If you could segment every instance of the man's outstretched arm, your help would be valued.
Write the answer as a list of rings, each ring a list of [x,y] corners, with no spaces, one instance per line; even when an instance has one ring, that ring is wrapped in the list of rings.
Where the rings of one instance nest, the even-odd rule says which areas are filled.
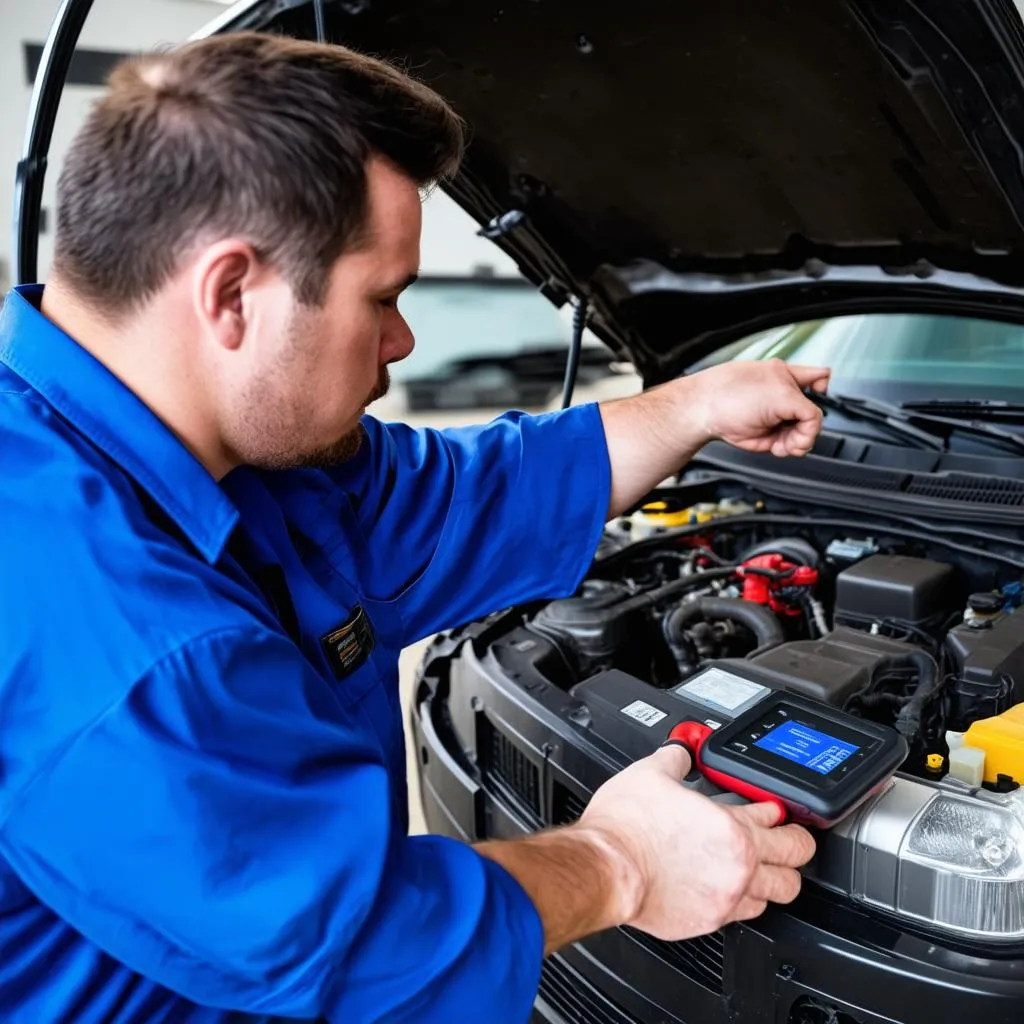
[[[600,405],[613,478],[608,513],[609,519],[631,507],[653,487],[686,464],[706,443],[720,439],[748,451],[770,452],[779,457],[804,455],[811,449],[821,426],[821,409],[803,394],[805,387],[824,392],[830,375],[828,369],[788,365],[779,360],[764,362],[727,363],[670,382],[639,395]]]
[[[769,903],[788,903],[800,892],[799,867],[810,861],[816,847],[810,833],[796,825],[778,826],[778,808],[768,803],[727,807],[679,785],[690,769],[689,755],[680,747],[666,747],[618,773],[595,793],[581,819],[573,825],[515,840],[482,842],[475,848],[513,875],[533,901],[542,922],[546,955],[593,932],[628,924],[664,940],[679,940],[713,932],[728,922],[757,917]]]
[[[829,371],[791,367],[775,362],[724,364],[629,398],[600,405],[586,403],[565,411],[531,416],[514,411],[486,425],[437,430],[365,420],[367,438],[359,457],[329,473],[345,497],[333,499],[341,518],[352,516],[365,542],[367,562],[360,573],[370,599],[387,602],[398,611],[403,626],[402,647],[446,627],[527,601],[573,594],[591,562],[607,519],[629,507],[667,476],[681,469],[704,444],[716,438],[755,450],[801,455],[811,448],[820,423],[820,410],[800,390],[806,386],[824,387]],[[351,547],[351,536],[317,537],[323,549],[342,553]]]

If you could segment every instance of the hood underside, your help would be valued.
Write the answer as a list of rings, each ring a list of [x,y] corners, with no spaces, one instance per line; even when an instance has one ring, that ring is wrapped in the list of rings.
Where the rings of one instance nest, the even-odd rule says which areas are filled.
[[[653,384],[739,334],[808,316],[875,309],[947,310],[1024,320],[1024,166],[1024,30],[1010,0],[718,0],[637,0],[625,5],[576,0],[326,0],[329,39],[399,61],[445,96],[470,125],[471,141],[464,169],[449,191],[482,225],[515,211],[497,242],[556,303],[580,295],[590,302],[593,328]],[[311,6],[254,5],[246,19],[304,36],[314,32]]]

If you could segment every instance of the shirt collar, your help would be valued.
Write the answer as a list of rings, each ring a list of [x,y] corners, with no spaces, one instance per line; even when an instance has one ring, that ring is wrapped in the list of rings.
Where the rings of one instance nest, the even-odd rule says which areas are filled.
[[[0,359],[79,431],[117,463],[157,502],[211,565],[218,560],[240,516],[237,509],[211,475],[150,408],[100,362],[39,312],[44,286],[20,286],[9,292],[0,313]]]

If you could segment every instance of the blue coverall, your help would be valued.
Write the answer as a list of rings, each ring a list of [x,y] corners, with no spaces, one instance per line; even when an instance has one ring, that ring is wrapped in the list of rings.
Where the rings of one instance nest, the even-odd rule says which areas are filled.
[[[600,416],[594,404],[533,418],[511,413],[484,427],[421,431],[365,417],[366,441],[357,457],[333,470],[233,471],[219,484],[160,420],[108,370],[39,312],[42,287],[12,290],[0,315],[0,1017],[3,1024],[268,1021],[524,1022],[529,1015],[542,960],[542,931],[536,910],[517,882],[500,867],[454,839],[407,835],[406,782],[397,670],[399,650],[418,639],[517,602],[574,592],[594,554],[607,510],[611,472]]]

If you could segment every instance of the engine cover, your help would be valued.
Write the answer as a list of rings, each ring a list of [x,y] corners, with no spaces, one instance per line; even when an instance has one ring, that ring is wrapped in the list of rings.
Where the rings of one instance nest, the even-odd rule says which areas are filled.
[[[875,554],[840,572],[836,579],[835,624],[866,627],[879,621],[907,626],[914,630],[936,633],[956,609],[962,606],[964,597],[955,567],[951,564],[902,555]]]
[[[906,642],[840,626],[824,638],[785,643],[754,657],[747,663],[756,665],[760,674],[776,688],[785,689],[834,706],[841,706],[849,696],[867,684],[876,666],[885,659],[914,650],[914,646]]]

